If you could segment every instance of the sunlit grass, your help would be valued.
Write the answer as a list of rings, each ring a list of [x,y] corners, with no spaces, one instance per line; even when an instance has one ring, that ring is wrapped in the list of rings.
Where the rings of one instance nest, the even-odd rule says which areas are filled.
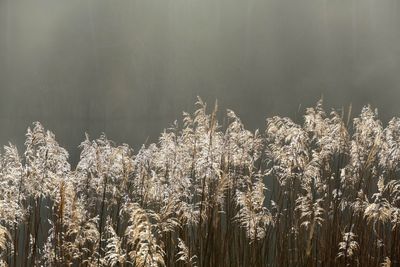
[[[303,124],[298,124],[288,118],[274,117],[266,120],[265,131],[248,131],[233,111],[228,110],[226,128],[218,124],[216,106],[208,114],[206,104],[199,99],[194,114],[184,113],[183,120],[161,134],[158,143],[145,146],[135,153],[127,144],[117,145],[104,136],[92,141],[89,136],[80,144],[81,156],[77,167],[73,171],[68,162],[68,152],[58,145],[54,135],[37,122],[26,134],[25,150],[21,155],[13,145],[5,146],[1,159],[0,182],[0,251],[2,266],[276,266],[398,266],[400,258],[400,244],[398,228],[400,224],[400,183],[398,178],[400,158],[400,119],[395,118],[384,128],[373,110],[367,105],[351,124],[342,119],[348,115],[334,112],[326,114],[320,101],[315,108],[306,109]]]

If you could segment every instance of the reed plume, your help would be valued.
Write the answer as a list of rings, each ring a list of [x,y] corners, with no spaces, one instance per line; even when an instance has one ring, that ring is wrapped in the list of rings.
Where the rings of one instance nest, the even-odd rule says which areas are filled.
[[[369,106],[364,107],[351,124],[350,116],[338,111],[325,112],[322,100],[313,107],[307,108],[302,121],[277,116],[267,119],[264,130],[249,131],[233,110],[227,110],[223,125],[218,122],[219,115],[217,102],[211,109],[199,97],[194,113],[183,113],[183,117],[162,132],[157,142],[144,145],[136,152],[127,144],[116,144],[104,135],[92,140],[87,134],[79,147],[81,151],[79,162],[75,168],[71,168],[66,150],[59,145],[54,134],[37,122],[27,130],[24,151],[20,154],[16,146],[10,144],[4,147],[0,160],[0,266],[199,266],[398,266],[400,262],[400,184],[398,176],[400,164],[400,119],[394,117],[386,126],[379,120],[377,111]]]

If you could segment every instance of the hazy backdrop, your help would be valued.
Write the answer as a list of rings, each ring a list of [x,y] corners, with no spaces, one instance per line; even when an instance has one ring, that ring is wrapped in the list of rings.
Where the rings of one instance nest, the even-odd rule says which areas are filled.
[[[21,147],[26,129],[34,121],[39,120],[48,128],[54,131],[60,143],[69,149],[75,162],[78,155],[77,145],[83,140],[85,130],[94,138],[104,131],[108,137],[120,143],[127,142],[137,149],[148,137],[155,142],[159,132],[180,116],[183,110],[192,111],[197,94],[211,104],[217,97],[222,111],[228,108],[234,109],[250,129],[264,128],[264,118],[277,114],[294,117],[300,106],[311,106],[323,95],[327,107],[339,108],[353,103],[353,110],[358,113],[362,105],[369,103],[379,108],[382,119],[400,115],[400,2],[396,0],[130,0],[71,0],[65,1],[43,0],[32,1],[0,0],[0,144],[6,144],[9,140]]]

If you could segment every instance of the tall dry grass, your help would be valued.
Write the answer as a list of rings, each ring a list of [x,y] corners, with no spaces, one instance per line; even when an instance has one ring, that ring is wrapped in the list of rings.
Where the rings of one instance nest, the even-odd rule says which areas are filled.
[[[327,115],[321,101],[313,108],[306,109],[303,122],[299,124],[289,118],[275,117],[266,119],[265,131],[248,131],[234,111],[228,110],[223,128],[218,122],[217,105],[208,111],[206,104],[199,99],[194,114],[184,113],[182,122],[176,122],[161,134],[158,143],[144,146],[135,153],[127,144],[117,145],[104,135],[93,141],[87,136],[80,146],[81,152],[80,161],[75,169],[70,168],[67,151],[58,145],[54,135],[37,122],[27,132],[24,152],[20,154],[14,145],[5,146],[0,162],[0,266],[298,266],[398,266],[400,262],[400,182],[399,178],[400,150],[400,119],[394,118],[384,127],[371,107],[366,106],[350,124],[350,116],[333,111]]]

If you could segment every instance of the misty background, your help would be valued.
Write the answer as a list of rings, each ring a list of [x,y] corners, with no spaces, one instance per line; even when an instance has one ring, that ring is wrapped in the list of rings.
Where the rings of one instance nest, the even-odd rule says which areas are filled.
[[[212,106],[214,100],[218,99],[221,113],[227,108],[233,109],[249,129],[264,128],[265,118],[275,115],[295,117],[299,109],[313,105],[323,95],[326,109],[346,107],[353,102],[353,114],[358,114],[362,106],[369,103],[379,109],[380,116],[384,121],[393,116],[400,116],[400,2],[396,0],[188,0],[71,0],[65,1],[43,0],[34,1],[0,0],[0,145],[15,142],[22,151],[26,129],[34,121],[39,121],[55,133],[59,143],[69,150],[73,162],[77,161],[79,154],[77,147],[84,138],[85,130],[95,139],[103,132],[117,143],[128,143],[137,149],[148,139],[153,143],[158,135],[185,111],[193,112],[197,94]]]

